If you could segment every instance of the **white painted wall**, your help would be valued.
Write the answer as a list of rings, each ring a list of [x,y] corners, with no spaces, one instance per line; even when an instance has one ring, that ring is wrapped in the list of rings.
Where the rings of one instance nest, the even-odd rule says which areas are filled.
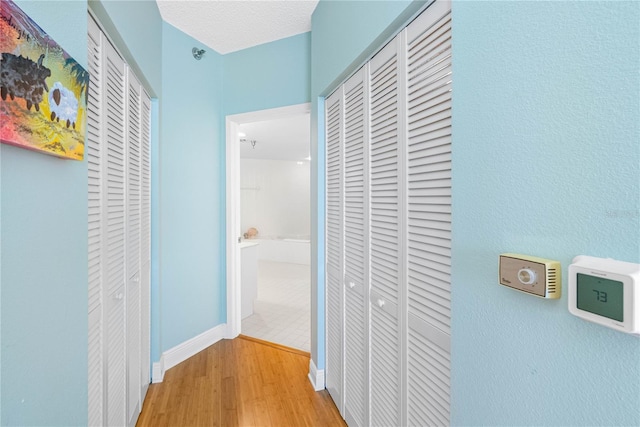
[[[255,227],[259,233],[259,237],[285,237],[310,236],[310,169],[308,160],[300,163],[293,161],[248,159],[241,159],[241,229],[243,234],[248,228]]]

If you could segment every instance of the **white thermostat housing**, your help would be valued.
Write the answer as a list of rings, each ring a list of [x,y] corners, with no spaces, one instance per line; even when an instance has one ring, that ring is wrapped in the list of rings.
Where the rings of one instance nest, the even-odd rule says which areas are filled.
[[[640,314],[637,309],[640,305],[640,264],[632,263],[609,259],[581,255],[574,258],[569,270],[568,306],[570,313],[583,319],[623,332],[640,335]]]
[[[560,262],[533,256],[509,253],[500,254],[499,269],[499,284],[543,298],[554,299],[560,298],[561,292],[561,273]]]

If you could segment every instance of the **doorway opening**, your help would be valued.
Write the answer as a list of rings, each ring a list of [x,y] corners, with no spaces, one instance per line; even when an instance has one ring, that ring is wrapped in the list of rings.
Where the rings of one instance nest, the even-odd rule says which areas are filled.
[[[227,300],[228,325],[232,336],[241,334],[308,352],[310,348],[310,209],[310,104],[294,106],[242,114],[227,117]]]

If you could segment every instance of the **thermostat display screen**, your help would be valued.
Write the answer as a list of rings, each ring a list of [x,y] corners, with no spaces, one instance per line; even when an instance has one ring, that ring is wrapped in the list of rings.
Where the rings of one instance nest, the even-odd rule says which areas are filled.
[[[581,310],[587,311],[592,313],[618,321],[623,322],[623,282],[585,274],[577,273],[577,280],[576,284],[577,296],[577,307]]]

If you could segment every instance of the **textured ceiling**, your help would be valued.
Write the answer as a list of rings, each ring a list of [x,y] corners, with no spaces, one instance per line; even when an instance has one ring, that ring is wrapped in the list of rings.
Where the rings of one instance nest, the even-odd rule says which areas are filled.
[[[310,31],[311,27],[311,15],[315,8],[318,0],[243,0],[239,1],[219,0],[156,0],[163,19],[167,22],[219,53],[224,54]]]

